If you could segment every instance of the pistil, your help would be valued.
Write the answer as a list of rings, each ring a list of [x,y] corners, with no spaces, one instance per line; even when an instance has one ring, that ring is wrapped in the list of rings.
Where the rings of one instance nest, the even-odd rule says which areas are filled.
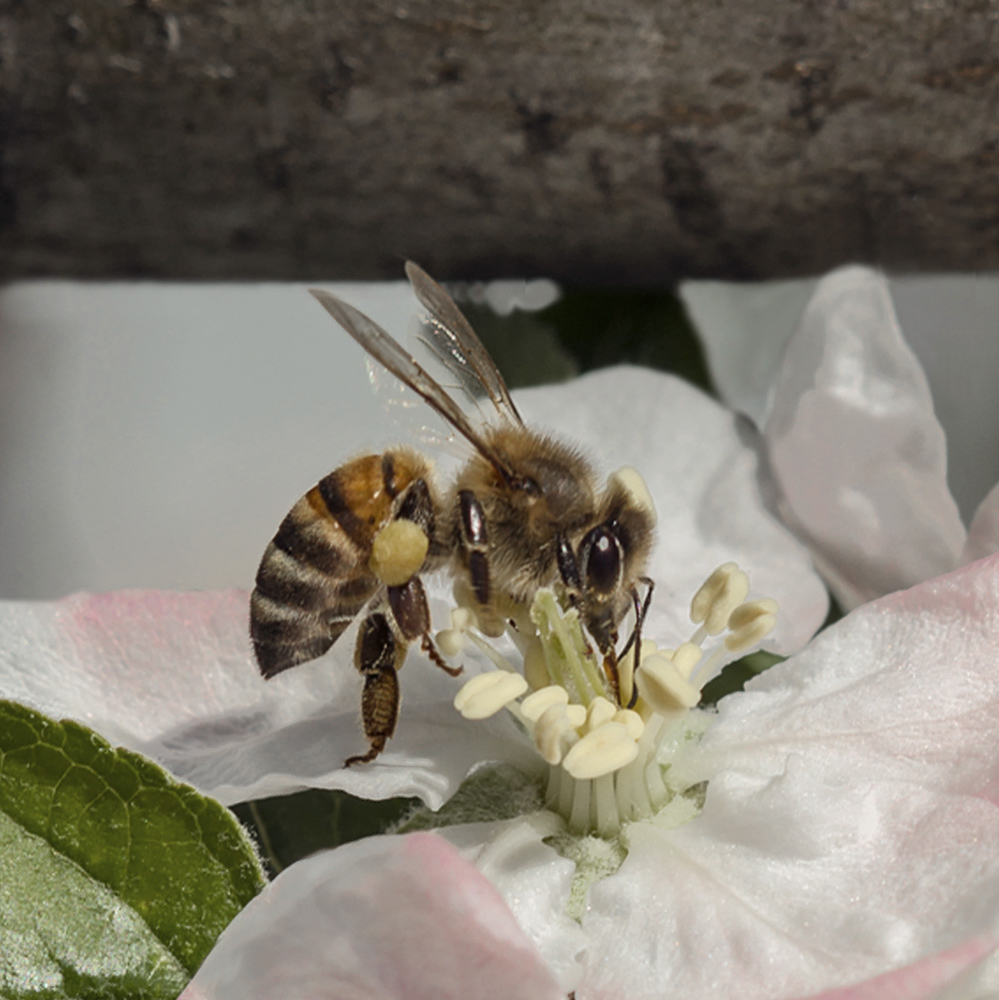
[[[620,660],[621,704],[616,701],[576,610],[562,606],[553,590],[539,590],[527,614],[519,613],[515,640],[524,654],[523,673],[479,629],[475,611],[467,604],[452,611],[452,627],[437,635],[440,648],[454,656],[467,640],[483,650],[496,668],[470,679],[457,694],[454,706],[468,719],[482,720],[506,708],[518,721],[549,768],[546,796],[547,807],[563,817],[571,833],[615,837],[626,823],[656,817],[683,790],[669,784],[670,756],[699,736],[710,723],[710,714],[697,709],[703,688],[731,658],[758,644],[774,628],[777,604],[769,599],[748,601],[749,577],[734,563],[725,563],[708,578],[691,601],[691,621],[696,627],[690,638],[673,649],[662,649],[648,639],[642,642],[638,670],[634,670],[634,647]],[[638,691],[633,708],[627,708],[634,684]],[[704,645],[713,641],[714,647],[705,655]],[[535,631],[525,636],[525,623]]]

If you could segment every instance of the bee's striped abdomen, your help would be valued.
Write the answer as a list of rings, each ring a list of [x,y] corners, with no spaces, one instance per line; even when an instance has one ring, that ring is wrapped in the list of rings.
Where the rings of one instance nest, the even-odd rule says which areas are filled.
[[[324,654],[346,629],[379,587],[368,566],[374,536],[395,515],[396,499],[412,481],[426,473],[425,463],[410,452],[395,451],[357,458],[331,473],[298,501],[286,517],[262,558],[251,600],[251,635],[260,670],[266,678]]]

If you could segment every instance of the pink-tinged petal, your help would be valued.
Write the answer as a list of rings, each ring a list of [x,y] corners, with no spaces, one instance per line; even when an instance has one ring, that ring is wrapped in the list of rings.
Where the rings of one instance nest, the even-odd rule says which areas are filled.
[[[810,546],[839,600],[848,607],[946,572],[957,565],[966,534],[946,482],[946,446],[923,371],[901,334],[884,277],[865,268],[851,267],[832,273],[821,282],[787,349],[765,429],[773,474],[780,491],[781,514]]]
[[[777,630],[766,645],[787,654],[801,648],[824,620],[828,604],[825,588],[815,573],[807,551],[770,512],[761,493],[757,475],[758,457],[744,439],[738,418],[697,389],[676,378],[640,368],[620,367],[591,373],[571,383],[572,392],[555,392],[552,386],[520,392],[517,398],[526,419],[546,428],[563,427],[589,452],[599,469],[610,472],[626,464],[637,468],[646,480],[658,511],[657,541],[649,570],[658,585],[646,629],[664,644],[677,643],[690,636],[689,600],[708,576],[719,564],[735,559],[749,574],[755,597],[774,596],[782,608]]]
[[[288,868],[230,924],[182,997],[186,1000],[274,1000],[469,1000],[561,1000],[565,996],[496,891],[484,877],[443,840],[427,833],[407,836],[372,838],[317,855]]]
[[[421,656],[412,656],[401,676],[405,709],[396,736],[376,767],[342,769],[343,759],[366,748],[359,716],[361,679],[351,663],[350,635],[326,657],[264,681],[254,663],[248,636],[248,595],[242,591],[179,593],[160,591],[123,591],[100,595],[79,594],[56,602],[12,602],[0,604],[0,696],[29,704],[57,717],[72,717],[88,724],[111,740],[152,756],[181,778],[228,803],[283,793],[306,787],[338,788],[373,798],[416,794],[435,809],[450,796],[474,765],[483,759],[535,760],[517,737],[510,719],[501,718],[486,726],[466,724],[449,705],[458,684]]]
[[[960,976],[972,970],[995,951],[998,942],[994,937],[973,939],[948,950],[865,982],[815,995],[807,1000],[936,1000],[941,997],[941,991]],[[948,990],[947,997],[954,997]]]
[[[539,812],[504,822],[463,824],[443,829],[439,832],[494,885],[561,984],[563,994],[567,994],[578,986],[583,969],[580,958],[586,953],[587,939],[580,925],[565,912],[575,873],[575,864],[560,855],[544,841],[564,831],[563,822],[551,812]]]
[[[719,704],[719,718],[675,776],[709,779],[705,809],[694,821],[670,832],[649,823],[629,827],[630,853],[619,872],[592,888],[583,926],[591,941],[586,978],[577,996],[582,1000],[620,995],[636,1000],[658,996],[648,982],[669,982],[677,994],[708,1000],[732,996],[733,983],[744,1000],[807,995],[905,966],[979,935],[994,935],[999,911],[999,811],[995,799],[999,758],[999,556],[860,608],[818,637],[805,651],[774,668]]]

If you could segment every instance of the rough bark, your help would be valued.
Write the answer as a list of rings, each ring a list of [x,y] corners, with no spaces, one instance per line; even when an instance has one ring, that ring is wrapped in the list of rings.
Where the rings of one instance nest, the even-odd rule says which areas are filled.
[[[398,278],[409,255],[441,277],[547,274],[570,282],[656,284],[684,276],[771,277],[817,272],[848,260],[866,260],[898,270],[999,268],[999,0],[662,0],[230,0],[58,0],[49,4],[24,0],[0,8],[0,274],[233,278]]]

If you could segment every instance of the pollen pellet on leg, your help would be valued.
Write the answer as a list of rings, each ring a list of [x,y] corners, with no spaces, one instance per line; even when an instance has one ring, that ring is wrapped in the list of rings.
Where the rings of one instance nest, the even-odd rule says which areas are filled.
[[[429,542],[426,534],[419,525],[406,519],[390,521],[374,538],[368,566],[381,582],[390,587],[403,586],[422,568],[428,550]]]
[[[454,699],[454,707],[466,718],[472,720],[482,720],[490,717],[512,702],[527,690],[527,683],[521,675],[506,671],[494,670],[478,675],[467,682],[459,691]]]

